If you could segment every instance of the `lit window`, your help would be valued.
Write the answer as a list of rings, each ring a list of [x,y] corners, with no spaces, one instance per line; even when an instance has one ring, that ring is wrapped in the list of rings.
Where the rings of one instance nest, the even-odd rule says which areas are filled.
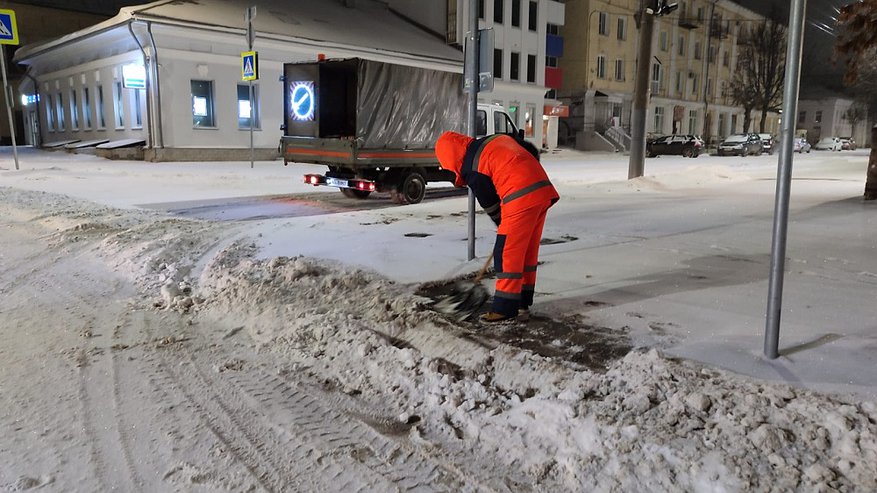
[[[141,89],[129,89],[131,96],[130,102],[132,110],[134,121],[131,128],[142,128]]]
[[[103,94],[102,85],[97,85],[95,90],[96,98],[97,125],[97,129],[105,129],[104,103],[104,99]]]
[[[60,132],[65,130],[65,112],[63,98],[63,94],[58,92],[57,97],[58,98],[57,105],[57,128]]]
[[[191,80],[193,125],[196,127],[215,127],[215,122],[213,104],[213,81],[205,81]]]
[[[49,131],[53,133],[55,129],[54,106],[53,98],[50,93],[47,97],[46,111],[47,125]]]
[[[253,89],[252,106],[250,100],[249,85],[243,84],[237,84],[237,107],[239,128],[244,129],[249,129],[252,121],[253,128],[260,129],[258,95],[258,85],[253,85]]]

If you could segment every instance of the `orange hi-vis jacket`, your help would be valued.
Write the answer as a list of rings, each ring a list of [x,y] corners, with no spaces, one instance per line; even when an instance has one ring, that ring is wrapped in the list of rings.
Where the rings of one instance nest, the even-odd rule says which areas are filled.
[[[436,153],[442,167],[455,173],[457,186],[469,186],[484,209],[498,226],[497,239],[494,248],[494,265],[497,277],[492,311],[514,317],[520,308],[529,308],[534,299],[539,246],[547,210],[558,200],[559,196],[537,158],[538,150],[529,150],[511,136],[500,134],[476,140],[453,132],[445,132],[436,142]]]
[[[456,176],[455,186],[462,187],[468,185],[473,191],[482,207],[499,224],[499,210],[500,206],[508,211],[518,210],[546,202],[554,203],[560,198],[538,160],[512,137],[504,134],[498,134],[487,137],[476,139],[454,132],[445,132],[436,142],[436,154],[442,167],[454,172]]]

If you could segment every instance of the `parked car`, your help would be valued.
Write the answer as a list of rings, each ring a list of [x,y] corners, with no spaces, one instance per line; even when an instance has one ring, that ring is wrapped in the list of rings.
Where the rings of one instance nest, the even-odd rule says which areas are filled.
[[[803,138],[796,138],[794,141],[794,152],[803,153],[810,153],[811,149],[811,146],[807,140]]]
[[[761,139],[757,133],[750,133],[748,134],[733,134],[728,137],[718,146],[717,153],[720,156],[733,155],[746,156],[751,154],[760,155],[763,151],[763,145]]]
[[[813,147],[814,149],[819,150],[842,151],[842,146],[840,138],[836,137],[825,137],[818,141]]]
[[[857,146],[855,140],[851,137],[842,137],[840,138],[843,151],[844,150],[856,150]]]
[[[659,155],[678,155],[695,158],[701,153],[704,147],[703,141],[698,137],[694,135],[669,135],[657,138],[647,142],[646,150],[649,157],[655,157]]]
[[[759,136],[762,142],[763,153],[764,152],[769,154],[773,154],[775,146],[775,140],[771,134],[765,133],[760,133]]]

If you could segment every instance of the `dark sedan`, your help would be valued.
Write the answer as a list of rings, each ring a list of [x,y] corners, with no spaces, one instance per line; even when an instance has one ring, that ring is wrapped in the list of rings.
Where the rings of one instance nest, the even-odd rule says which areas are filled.
[[[762,141],[760,137],[757,133],[751,133],[747,134],[735,134],[728,137],[718,146],[717,153],[720,156],[733,155],[746,156],[751,154],[760,155],[764,150]]]
[[[699,155],[703,148],[703,143],[697,136],[691,135],[667,135],[647,142],[647,155],[650,157],[655,157],[659,155],[678,155],[695,158]]]

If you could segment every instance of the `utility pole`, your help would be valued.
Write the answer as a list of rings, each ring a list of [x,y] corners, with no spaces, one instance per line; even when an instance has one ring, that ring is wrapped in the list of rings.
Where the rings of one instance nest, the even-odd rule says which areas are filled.
[[[654,8],[654,0],[641,0],[641,7],[637,14],[639,21],[637,22],[639,29],[638,50],[631,126],[631,148],[629,160],[629,167],[628,180],[643,176],[644,172],[646,111],[648,107],[649,93],[649,79],[652,54],[652,40],[654,29],[654,15],[645,12],[650,7]]]
[[[710,88],[710,81],[709,77],[710,69],[710,64],[711,42],[713,35],[713,26],[716,0],[711,1],[710,11],[706,31],[706,52],[704,58],[704,66],[703,97],[704,105],[703,128],[702,136],[708,144],[709,142],[711,122],[708,115],[709,99],[708,89]],[[718,57],[718,49],[717,51],[717,59]]]
[[[666,0],[641,0],[639,12],[635,16],[639,28],[638,51],[632,116],[631,121],[631,149],[629,161],[629,180],[644,175],[644,158],[646,145],[645,138],[646,114],[648,106],[649,94],[649,78],[651,66],[652,50],[652,40],[654,29],[655,17],[669,14],[678,7],[677,3],[667,4]]]
[[[464,85],[467,96],[467,135],[473,138],[477,138],[476,116],[477,112],[477,97],[479,89],[478,78],[478,69],[479,65],[478,58],[478,0],[469,0],[467,17],[469,25],[465,47],[464,60]],[[473,190],[468,188],[468,260],[475,259],[475,212],[476,200]]]

